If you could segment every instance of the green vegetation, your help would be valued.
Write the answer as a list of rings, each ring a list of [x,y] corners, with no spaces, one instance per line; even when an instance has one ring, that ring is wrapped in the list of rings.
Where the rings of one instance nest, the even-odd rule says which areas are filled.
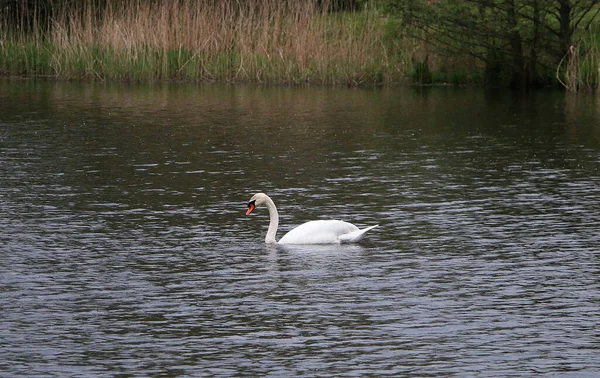
[[[399,55],[391,55],[381,42],[385,33],[384,24],[376,13],[367,10],[359,12],[332,12],[319,1],[288,2],[263,0],[251,5],[243,5],[238,1],[184,0],[145,1],[89,0],[74,8],[72,3],[57,3],[51,8],[26,9],[16,16],[4,15],[9,21],[0,25],[0,72],[21,75],[51,75],[68,79],[167,80],[204,80],[303,83],[307,82],[356,84],[402,80],[402,72],[396,69],[403,64]]]
[[[313,0],[288,1],[268,0],[237,1],[201,0],[83,0],[76,2],[65,0],[0,0],[0,75],[45,75],[66,79],[141,81],[159,80],[344,84],[352,85],[399,82],[423,84],[447,83],[455,85],[474,84],[520,87],[561,84],[571,91],[595,91],[599,89],[600,47],[600,27],[595,23],[600,10],[600,0]]]
[[[597,20],[600,13],[600,0],[380,0],[381,6],[403,26],[406,34],[425,41],[427,55],[418,62],[428,65],[432,62],[445,67],[447,57],[472,57],[482,73],[484,82],[493,85],[507,85],[519,88],[554,84],[558,79],[569,91],[597,90],[599,65]]]

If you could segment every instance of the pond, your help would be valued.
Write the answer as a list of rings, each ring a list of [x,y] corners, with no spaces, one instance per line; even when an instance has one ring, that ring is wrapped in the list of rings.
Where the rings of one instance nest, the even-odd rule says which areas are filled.
[[[600,291],[600,106],[596,97],[572,97],[561,92],[545,91],[520,94],[469,88],[329,88],[195,84],[135,85],[3,79],[0,83],[0,286],[0,369],[8,376],[480,376],[589,376],[600,373],[599,303]],[[362,227],[379,224],[360,244],[277,247],[263,242],[269,221],[267,209],[259,208],[246,217],[247,202],[256,191],[271,195],[280,213],[279,237],[298,224],[315,219],[341,219]]]

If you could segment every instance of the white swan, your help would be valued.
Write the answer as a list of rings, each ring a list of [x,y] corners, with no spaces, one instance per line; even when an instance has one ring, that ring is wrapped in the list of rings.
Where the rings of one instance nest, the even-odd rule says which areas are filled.
[[[279,244],[319,244],[342,243],[351,243],[360,241],[364,236],[366,232],[378,226],[378,225],[368,227],[363,229],[359,229],[354,225],[350,223],[337,220],[318,220],[305,223],[291,230],[280,239]],[[277,243],[275,236],[277,231],[279,220],[278,213],[275,205],[271,198],[263,193],[257,193],[250,199],[246,213],[247,216],[258,206],[265,205],[269,211],[270,219],[270,224],[265,239],[265,243]]]

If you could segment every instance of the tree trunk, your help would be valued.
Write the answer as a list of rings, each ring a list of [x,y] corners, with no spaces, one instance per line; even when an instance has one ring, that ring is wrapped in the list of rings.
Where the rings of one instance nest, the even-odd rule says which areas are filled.
[[[560,47],[561,51],[556,55],[561,58],[570,51],[571,43],[572,30],[571,21],[572,7],[571,0],[560,0],[559,13],[559,29]]]
[[[532,21],[533,22],[532,29],[532,39],[529,59],[527,63],[527,72],[528,82],[535,82],[537,78],[536,70],[537,62],[537,51],[540,38],[541,20],[540,18],[541,14],[538,0],[533,0]]]
[[[522,40],[518,28],[518,22],[516,14],[514,0],[507,0],[507,17],[509,24],[510,31],[508,36],[509,38],[511,50],[511,87],[517,88],[521,88],[527,85],[525,73],[525,63]]]

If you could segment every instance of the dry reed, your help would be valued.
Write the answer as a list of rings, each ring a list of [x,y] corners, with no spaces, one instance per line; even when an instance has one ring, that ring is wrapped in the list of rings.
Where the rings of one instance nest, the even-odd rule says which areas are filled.
[[[168,79],[304,83],[309,82],[358,84],[366,82],[392,81],[398,79],[396,65],[384,45],[384,24],[377,14],[368,10],[357,12],[328,12],[326,1],[311,0],[297,1],[257,0],[246,2],[210,0],[147,1],[135,0],[124,2],[116,0],[99,1],[87,0],[82,7],[75,9],[67,6],[55,8],[50,25],[46,28],[40,24],[25,36],[0,27],[0,54],[15,62],[16,67],[0,63],[0,72],[47,74],[68,78],[114,79],[127,80],[163,80]],[[28,49],[35,52],[28,55],[22,51]]]
[[[585,30],[579,39],[577,45],[572,45],[567,53],[561,60],[558,65],[556,72],[557,80],[564,86],[567,91],[574,93],[583,92],[587,93],[596,92],[600,92],[600,30],[596,25],[592,25],[591,27]]]

